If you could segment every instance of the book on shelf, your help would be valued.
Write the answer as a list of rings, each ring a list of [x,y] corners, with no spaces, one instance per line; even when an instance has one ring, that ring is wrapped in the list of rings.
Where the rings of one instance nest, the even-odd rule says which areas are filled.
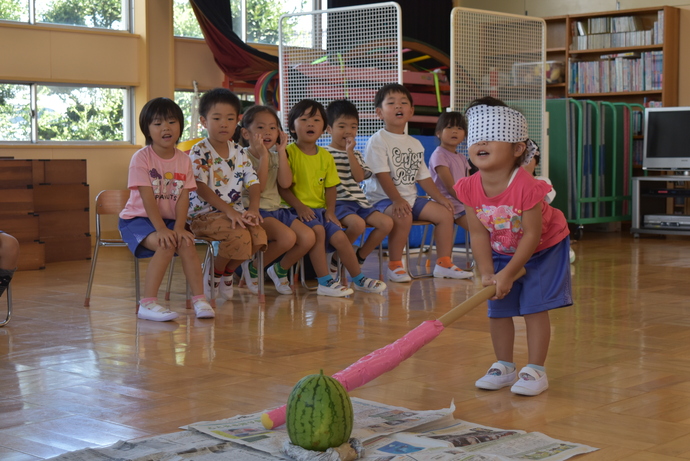
[[[619,57],[590,61],[582,61],[570,60],[570,67],[569,92],[574,94],[583,93],[587,94],[596,93],[654,91],[661,90],[663,81],[663,51],[650,51],[648,52],[641,52],[639,57]]]

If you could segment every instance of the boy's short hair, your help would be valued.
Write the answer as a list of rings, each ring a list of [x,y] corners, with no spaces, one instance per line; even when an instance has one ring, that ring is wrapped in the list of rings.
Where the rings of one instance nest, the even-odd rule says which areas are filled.
[[[145,104],[140,113],[139,120],[139,126],[146,139],[146,145],[152,144],[152,139],[150,135],[149,126],[155,119],[164,119],[173,118],[179,121],[180,127],[180,136],[184,129],[184,116],[180,107],[172,100],[168,98],[161,97],[152,99]]]
[[[315,100],[311,99],[303,99],[293,106],[288,113],[288,129],[292,137],[297,141],[297,136],[295,130],[295,120],[304,114],[311,117],[319,113],[323,119],[324,123],[324,131],[328,124],[328,117],[325,109],[322,104]]]
[[[451,127],[457,127],[467,132],[467,122],[464,116],[461,112],[453,111],[448,111],[441,113],[438,119],[434,133],[437,135],[441,132],[446,128]]]
[[[410,91],[404,86],[400,84],[396,83],[390,83],[392,84],[387,84],[380,88],[376,93],[374,103],[376,109],[382,107],[383,102],[388,95],[392,93],[401,93],[407,97],[411,105],[414,105],[412,96]]]
[[[348,100],[344,99],[333,100],[327,107],[326,110],[330,127],[338,119],[341,117],[355,118],[359,124],[359,115],[356,106]]]
[[[207,117],[208,113],[215,104],[223,103],[231,105],[235,110],[238,116],[241,112],[241,103],[238,97],[231,91],[225,88],[215,88],[205,92],[200,99],[199,106],[199,114],[205,118]]]

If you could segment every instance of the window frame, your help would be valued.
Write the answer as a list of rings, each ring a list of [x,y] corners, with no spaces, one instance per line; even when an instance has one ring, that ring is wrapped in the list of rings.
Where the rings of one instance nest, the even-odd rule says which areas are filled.
[[[37,21],[36,16],[36,8],[35,4],[36,0],[28,0],[28,21],[17,20],[17,21],[0,18],[0,22],[16,24],[26,24],[34,26],[64,27],[91,30],[133,33],[134,19],[134,0],[120,0],[122,7],[121,11],[122,15],[121,21],[124,27],[119,29],[80,25],[56,23]]]
[[[55,146],[78,145],[82,146],[127,145],[134,145],[136,141],[136,134],[134,110],[135,106],[135,87],[123,85],[104,85],[69,83],[17,81],[7,81],[1,80],[0,84],[13,85],[23,85],[29,87],[30,133],[30,139],[25,141],[8,140],[0,139],[0,145],[18,145],[35,146],[48,145]],[[123,139],[108,141],[86,140],[38,140],[38,93],[40,87],[92,88],[103,89],[121,89],[125,91],[123,102]]]

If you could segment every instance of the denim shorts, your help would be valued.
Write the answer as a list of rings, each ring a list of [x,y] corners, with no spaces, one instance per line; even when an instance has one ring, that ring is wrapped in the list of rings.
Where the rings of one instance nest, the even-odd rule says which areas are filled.
[[[412,214],[413,220],[419,220],[419,217],[424,207],[429,203],[430,199],[423,197],[417,197],[412,208]],[[383,199],[373,204],[373,208],[377,211],[384,213],[387,208],[392,205],[392,200],[388,199]]]
[[[136,258],[148,258],[153,256],[155,252],[145,247],[141,244],[150,234],[157,231],[148,217],[136,217],[131,219],[119,219],[118,227],[123,240]],[[168,229],[174,229],[176,221],[171,219],[162,219]]]
[[[260,210],[260,214],[263,219],[270,217],[275,219],[279,221],[288,227],[290,227],[295,219],[299,219],[297,215],[293,209],[282,208],[272,211]]]
[[[347,216],[352,214],[356,214],[364,220],[373,212],[378,211],[373,207],[365,208],[360,205],[354,201],[347,201],[344,200],[340,201],[336,201],[336,205],[335,212],[337,218],[342,221],[343,218]]]
[[[330,245],[331,237],[337,232],[342,230],[342,228],[331,222],[326,220],[325,215],[326,209],[321,208],[317,208],[312,210],[317,217],[309,221],[303,223],[311,228],[313,228],[319,225],[323,226],[325,231],[326,243],[326,252],[332,252],[336,250]]]
[[[488,318],[503,318],[527,315],[572,305],[572,293],[569,258],[570,238],[566,238],[554,246],[533,254],[525,265],[526,275],[517,280],[508,294],[502,300],[488,300]],[[513,256],[505,255],[493,252],[494,269],[496,274],[507,265]]]

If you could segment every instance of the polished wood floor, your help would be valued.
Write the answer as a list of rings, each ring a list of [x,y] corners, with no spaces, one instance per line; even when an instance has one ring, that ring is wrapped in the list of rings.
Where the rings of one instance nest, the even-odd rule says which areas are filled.
[[[131,261],[126,250],[105,248],[101,253],[89,310],[82,306],[90,262],[50,263],[45,270],[18,273],[13,282],[15,315],[8,326],[0,329],[0,459],[12,461],[42,459],[81,448],[176,431],[180,425],[260,411],[283,403],[296,380],[321,368],[329,375],[396,339],[426,319],[435,319],[479,289],[472,281],[424,279],[407,284],[391,284],[384,295],[356,293],[351,299],[322,298],[301,289],[296,296],[278,296],[268,287],[265,307],[245,289],[237,289],[233,300],[218,306],[216,320],[198,320],[184,308],[183,277],[176,273],[171,308],[182,314],[177,322],[159,323],[135,319]],[[352,392],[353,396],[416,409],[446,408],[454,398],[457,418],[501,428],[542,432],[553,437],[598,447],[602,450],[577,459],[593,460],[690,460],[690,237],[633,239],[628,233],[586,233],[583,240],[573,244],[578,259],[572,267],[575,305],[552,313],[552,343],[547,365],[551,388],[539,397],[516,397],[508,389],[492,392],[475,389],[473,383],[494,360],[484,305],[480,306],[450,326],[439,337],[393,371]],[[526,363],[524,323],[517,321],[516,359],[520,367]],[[374,256],[365,265],[365,273],[374,276],[378,270]]]

